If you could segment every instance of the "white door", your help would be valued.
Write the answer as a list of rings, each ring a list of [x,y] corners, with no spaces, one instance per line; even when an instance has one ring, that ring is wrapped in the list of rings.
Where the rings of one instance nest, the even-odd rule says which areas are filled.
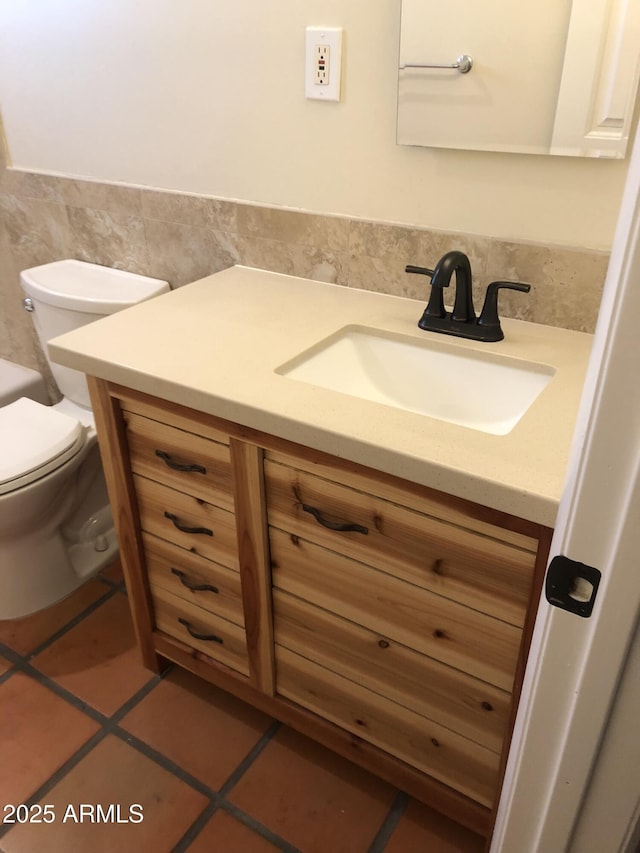
[[[598,569],[602,575],[592,616],[585,619],[554,607],[541,600],[491,848],[492,853],[617,853],[625,848],[632,833],[640,793],[637,760],[640,731],[640,706],[629,716],[630,704],[638,701],[638,691],[617,691],[640,611],[640,139],[636,139],[606,282],[583,399],[551,553],[563,555]],[[615,762],[611,761],[608,722],[628,718],[638,721],[626,733],[630,749],[618,749]],[[588,821],[600,822],[608,846],[594,848],[582,846]],[[607,802],[596,791],[627,790],[627,804]],[[616,713],[610,716],[617,696]]]
[[[640,627],[636,631],[603,741],[574,832],[571,843],[571,853],[600,853],[607,850],[619,850],[631,853],[640,849],[640,746],[639,723],[640,697]]]

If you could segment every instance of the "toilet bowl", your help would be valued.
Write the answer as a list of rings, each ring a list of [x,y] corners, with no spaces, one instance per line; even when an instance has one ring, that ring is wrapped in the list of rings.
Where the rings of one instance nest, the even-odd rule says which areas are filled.
[[[49,606],[65,597],[115,559],[118,549],[99,453],[98,442],[85,379],[81,373],[50,364],[64,398],[52,407],[23,396],[0,409],[0,620],[18,618]],[[45,353],[48,339],[170,289],[166,282],[68,259],[22,272],[21,283],[26,295],[25,306],[31,312]]]
[[[118,549],[103,478],[95,429],[81,424],[78,419],[26,398],[22,398],[0,410],[0,430],[5,448],[11,446],[11,454],[0,453],[0,619],[16,618],[46,607],[69,594],[95,573],[115,559]]]

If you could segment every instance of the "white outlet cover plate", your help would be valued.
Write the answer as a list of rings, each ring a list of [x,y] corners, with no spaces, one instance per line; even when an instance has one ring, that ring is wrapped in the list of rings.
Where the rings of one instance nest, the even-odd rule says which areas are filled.
[[[335,102],[340,100],[342,54],[342,27],[322,27],[308,26],[305,32],[306,43],[305,58],[305,97],[309,99],[315,99]],[[316,48],[320,45],[325,45],[329,46],[328,63],[328,82],[323,85],[317,84],[316,79],[315,58],[317,54]]]

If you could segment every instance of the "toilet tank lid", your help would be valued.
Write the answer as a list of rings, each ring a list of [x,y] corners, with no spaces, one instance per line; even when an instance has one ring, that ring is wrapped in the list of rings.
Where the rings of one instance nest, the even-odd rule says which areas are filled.
[[[2,439],[0,446],[0,495],[14,481],[31,472],[39,471],[50,462],[62,457],[82,439],[86,430],[77,419],[27,398],[21,398],[16,401],[0,409],[0,435]]]
[[[67,309],[99,314],[110,314],[170,290],[169,284],[165,281],[78,260],[66,259],[34,267],[23,271],[20,276],[23,289],[28,296],[51,305]]]

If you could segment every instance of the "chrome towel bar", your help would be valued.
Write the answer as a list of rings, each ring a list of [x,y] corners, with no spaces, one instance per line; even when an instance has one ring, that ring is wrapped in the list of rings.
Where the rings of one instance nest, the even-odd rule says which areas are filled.
[[[409,68],[430,69],[448,69],[457,70],[461,73],[466,74],[473,68],[473,59],[470,55],[464,54],[459,56],[456,62],[452,64],[423,64],[407,63],[399,65],[399,69],[402,70]]]

